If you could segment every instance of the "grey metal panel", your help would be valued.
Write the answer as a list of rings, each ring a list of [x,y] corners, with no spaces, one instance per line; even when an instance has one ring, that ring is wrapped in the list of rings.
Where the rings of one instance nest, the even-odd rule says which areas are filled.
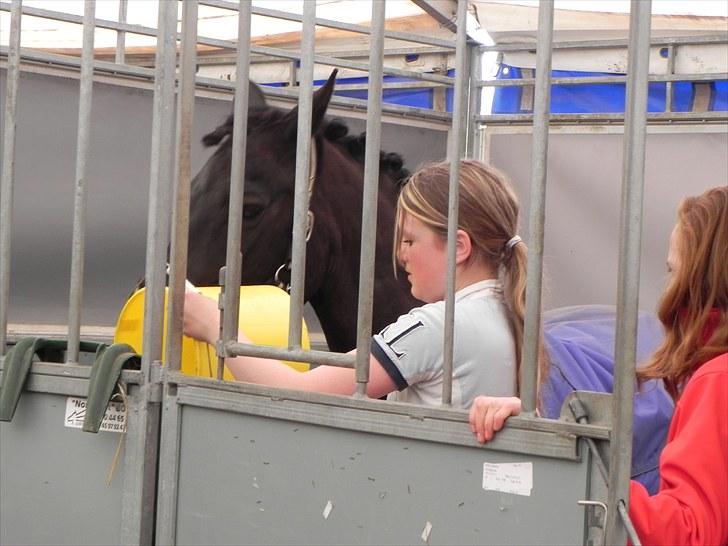
[[[94,544],[119,544],[121,524],[121,491],[124,471],[118,467],[110,487],[106,485],[107,476],[120,435],[108,432],[92,434],[64,426],[66,395],[26,392],[22,394],[13,422],[0,424],[0,544]]]
[[[422,544],[574,544],[583,542],[584,513],[575,501],[586,498],[588,473],[586,457],[577,462],[509,454],[476,447],[458,446],[314,425],[182,405],[176,539],[178,544]],[[483,490],[482,485],[483,463],[529,462],[534,464],[532,493],[529,497]],[[429,539],[423,542],[422,533],[429,521],[432,527]],[[324,514],[329,501],[333,505],[327,518]]]

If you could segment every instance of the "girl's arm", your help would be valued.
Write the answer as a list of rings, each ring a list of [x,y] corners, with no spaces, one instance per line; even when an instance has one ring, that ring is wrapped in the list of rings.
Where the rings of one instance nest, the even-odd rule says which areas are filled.
[[[241,381],[291,389],[347,395],[353,394],[356,386],[354,369],[329,366],[321,366],[306,372],[300,372],[277,360],[246,356],[226,357],[226,365],[236,379]],[[218,337],[219,329],[219,311],[215,301],[198,293],[189,291],[185,295],[185,310],[183,322],[183,330],[185,335],[214,345]],[[370,374],[367,390],[368,397],[379,398],[397,389],[396,385],[378,361],[370,355]],[[251,343],[244,333],[240,332],[238,337],[240,342]]]
[[[480,443],[484,443],[491,440],[497,431],[501,430],[507,418],[513,415],[519,415],[521,411],[521,400],[516,397],[499,397],[479,396],[474,401],[471,407],[469,417],[470,428]]]

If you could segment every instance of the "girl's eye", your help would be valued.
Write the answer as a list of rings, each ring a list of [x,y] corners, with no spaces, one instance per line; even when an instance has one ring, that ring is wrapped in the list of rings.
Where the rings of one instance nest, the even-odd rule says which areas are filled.
[[[410,246],[412,244],[412,240],[406,239],[404,240],[402,240],[402,244],[404,244]]]

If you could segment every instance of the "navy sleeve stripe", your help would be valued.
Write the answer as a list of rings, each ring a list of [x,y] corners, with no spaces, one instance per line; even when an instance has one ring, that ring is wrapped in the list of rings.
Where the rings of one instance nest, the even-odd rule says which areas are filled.
[[[372,338],[371,345],[371,355],[379,362],[395,384],[399,392],[409,386],[406,380],[402,375],[399,369],[396,365],[384,351],[380,345]]]

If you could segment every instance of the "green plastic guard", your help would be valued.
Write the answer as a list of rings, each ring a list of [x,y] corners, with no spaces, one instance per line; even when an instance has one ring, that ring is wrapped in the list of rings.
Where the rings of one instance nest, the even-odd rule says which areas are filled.
[[[34,357],[40,353],[61,352],[67,350],[67,340],[54,340],[30,337],[22,339],[9,349],[4,358],[2,381],[0,385],[0,421],[11,421],[15,412]],[[81,342],[80,350],[84,352],[98,352],[100,348],[106,346],[102,344],[89,342]]]
[[[108,405],[125,363],[140,357],[131,346],[123,343],[118,343],[105,348],[98,353],[91,370],[85,415],[82,429],[87,432],[98,433]]]

